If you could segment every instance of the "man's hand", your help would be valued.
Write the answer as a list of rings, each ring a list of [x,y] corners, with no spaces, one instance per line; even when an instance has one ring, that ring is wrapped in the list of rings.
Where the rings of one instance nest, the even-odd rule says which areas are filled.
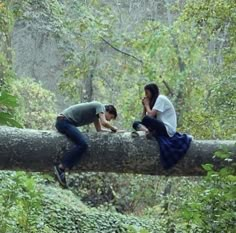
[[[124,130],[120,130],[115,127],[117,130],[115,131],[111,131],[114,133],[124,133],[128,131]]]
[[[107,129],[108,129],[113,132],[117,132],[117,128],[113,126],[106,120],[105,115],[104,113],[99,113],[99,121],[101,126],[106,128]]]
[[[112,126],[111,130],[114,134],[115,133],[118,131],[118,128],[113,126]]]

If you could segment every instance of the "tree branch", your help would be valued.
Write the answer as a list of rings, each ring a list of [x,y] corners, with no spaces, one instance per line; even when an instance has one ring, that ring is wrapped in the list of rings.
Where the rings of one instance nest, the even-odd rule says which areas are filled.
[[[102,37],[101,38],[102,40],[112,48],[117,51],[127,56],[131,57],[136,60],[143,64],[143,61],[140,59],[131,54],[130,54],[119,49],[114,46],[109,42]]]

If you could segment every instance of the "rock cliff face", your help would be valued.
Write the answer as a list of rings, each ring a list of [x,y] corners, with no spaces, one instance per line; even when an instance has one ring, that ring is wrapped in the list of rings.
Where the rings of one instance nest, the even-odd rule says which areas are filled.
[[[62,54],[60,50],[60,40],[57,40],[53,34],[49,32],[40,30],[40,31],[29,21],[21,21],[16,23],[15,28],[13,33],[12,44],[14,51],[14,62],[13,62],[15,70],[18,76],[23,77],[29,77],[42,82],[43,86],[48,89],[57,94],[58,99],[59,99],[58,103],[60,103],[58,107],[62,109],[64,101],[62,96],[58,94],[57,84],[63,74],[64,63]]]
[[[28,23],[24,22],[17,23],[14,31],[12,44],[15,50],[15,69],[19,76],[29,76],[37,80],[45,81],[49,82],[49,88],[50,86],[54,89],[53,84],[55,84],[59,75],[60,77],[60,66],[62,69],[63,60],[60,54],[58,46],[58,42],[53,36],[46,32],[39,32],[35,31],[33,27]]]

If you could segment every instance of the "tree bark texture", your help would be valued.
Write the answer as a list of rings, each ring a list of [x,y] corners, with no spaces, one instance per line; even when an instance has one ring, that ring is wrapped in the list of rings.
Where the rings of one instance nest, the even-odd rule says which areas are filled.
[[[156,175],[187,176],[196,176],[205,174],[202,168],[201,164],[211,163],[218,169],[226,165],[228,161],[222,160],[214,157],[214,152],[220,149],[222,146],[227,148],[232,154],[232,159],[236,161],[236,150],[235,141],[205,140],[193,140],[191,144],[190,148],[184,158],[173,168],[167,171],[164,171],[160,163],[159,146],[156,140],[149,140],[143,135],[132,139],[130,132],[124,133],[95,133],[85,134],[88,140],[89,148],[78,165],[74,167],[74,171],[112,172],[119,173],[132,173]],[[59,161],[63,154],[74,145],[64,136],[55,131],[47,131],[28,129],[21,129],[3,126],[5,127],[0,127],[0,169],[5,170],[21,170],[37,172],[51,172],[53,164]]]

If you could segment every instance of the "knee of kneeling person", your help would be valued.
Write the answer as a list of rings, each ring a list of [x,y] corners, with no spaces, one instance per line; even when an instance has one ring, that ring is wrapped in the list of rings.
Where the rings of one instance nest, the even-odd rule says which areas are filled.
[[[140,122],[138,121],[134,121],[132,127],[136,130],[137,130],[140,124]]]
[[[147,115],[143,117],[142,122],[146,122],[150,120],[150,119],[154,119],[150,116]]]
[[[85,152],[88,148],[88,143],[85,141],[83,141],[80,145],[80,146]]]

